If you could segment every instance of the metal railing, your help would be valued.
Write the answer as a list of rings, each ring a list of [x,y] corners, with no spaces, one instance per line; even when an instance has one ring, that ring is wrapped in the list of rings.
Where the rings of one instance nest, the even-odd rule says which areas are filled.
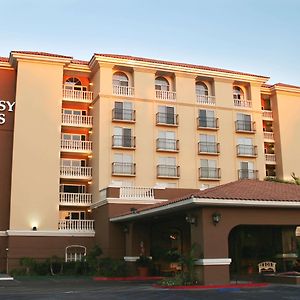
[[[219,180],[221,177],[220,172],[220,168],[204,167],[200,167],[199,170],[199,179],[215,179]]]
[[[129,163],[117,162],[113,162],[112,165],[112,174],[115,175],[132,175],[132,176],[136,174],[136,167],[135,163]]]
[[[238,172],[238,178],[241,179],[258,179],[258,170],[243,169],[239,169]]]
[[[157,138],[156,143],[156,150],[171,151],[179,151],[179,140],[173,139],[161,138]]]
[[[210,117],[202,118],[198,117],[197,120],[197,127],[203,129],[210,129],[217,130],[219,127],[219,119],[214,117]]]
[[[159,112],[156,115],[156,124],[173,125],[177,126],[178,124],[178,114],[163,113]]]
[[[136,119],[136,115],[135,110],[131,109],[127,109],[115,108],[112,111],[112,120],[115,121],[121,121],[134,122]]]
[[[113,135],[112,138],[112,147],[117,148],[135,148],[136,146],[136,137],[132,136],[122,135]]]
[[[249,145],[240,144],[236,146],[237,150],[237,155],[240,156],[257,156],[257,146]]]
[[[176,178],[180,177],[180,168],[179,166],[167,165],[157,165],[157,177],[172,177]]]
[[[236,132],[247,132],[254,133],[256,130],[256,123],[253,121],[252,121],[239,120],[235,121]]]

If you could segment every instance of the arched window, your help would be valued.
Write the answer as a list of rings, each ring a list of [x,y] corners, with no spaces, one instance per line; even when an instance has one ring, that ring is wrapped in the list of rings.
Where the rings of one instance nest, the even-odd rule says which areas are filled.
[[[124,86],[128,87],[129,86],[129,82],[128,78],[126,74],[122,72],[117,72],[113,74],[113,85],[120,86]]]
[[[233,86],[233,97],[234,99],[243,100],[244,98],[244,94],[241,88],[237,86]]]
[[[86,91],[86,87],[83,87],[81,82],[78,78],[74,77],[71,77],[67,79],[65,83],[65,89],[75,90]]]
[[[208,89],[206,85],[202,82],[196,82],[196,95],[203,96],[208,96]]]
[[[82,261],[85,259],[86,255],[87,249],[85,246],[79,245],[70,245],[65,248],[65,262],[71,262]]]
[[[155,80],[155,89],[158,90],[165,91],[169,91],[169,84],[168,80],[163,77],[157,77]]]

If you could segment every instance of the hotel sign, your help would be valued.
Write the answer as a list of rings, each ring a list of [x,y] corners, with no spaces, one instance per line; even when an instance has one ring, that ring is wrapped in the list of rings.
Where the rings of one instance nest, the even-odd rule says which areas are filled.
[[[4,100],[0,100],[0,125],[1,125],[5,124],[6,120],[6,114],[9,112],[13,112],[15,104],[15,102],[6,101]]]

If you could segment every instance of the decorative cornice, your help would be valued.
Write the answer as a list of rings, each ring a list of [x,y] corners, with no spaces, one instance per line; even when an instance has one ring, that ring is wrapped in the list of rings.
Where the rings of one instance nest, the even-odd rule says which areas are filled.
[[[59,236],[78,237],[93,237],[95,236],[95,232],[84,232],[58,231],[52,230],[54,231],[36,230],[38,231],[26,230],[7,230],[7,235],[10,236],[31,236],[36,237],[49,236],[54,236],[61,237]]]
[[[195,261],[195,265],[209,266],[224,265],[230,265],[232,260],[229,258],[208,258],[206,259],[199,259]]]

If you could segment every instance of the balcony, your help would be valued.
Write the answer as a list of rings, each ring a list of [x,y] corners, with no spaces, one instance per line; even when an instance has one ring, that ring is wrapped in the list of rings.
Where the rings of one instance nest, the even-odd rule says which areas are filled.
[[[91,205],[92,201],[92,194],[84,193],[65,193],[61,192],[59,196],[60,198],[60,205],[73,206],[87,206]]]
[[[216,101],[215,96],[201,95],[197,95],[196,93],[196,99],[198,104],[211,105],[216,105]]]
[[[64,87],[63,88],[63,100],[65,101],[80,102],[87,103],[91,103],[93,99],[93,93],[90,91],[86,91],[86,87],[75,86],[77,87],[78,89],[72,89]]]
[[[178,114],[163,113],[159,112],[156,115],[156,123],[157,125],[170,126],[178,126]]]
[[[200,167],[199,170],[199,180],[220,180],[221,177],[220,172],[220,168],[202,167]]]
[[[92,151],[92,141],[86,141],[68,140],[61,140],[61,151],[65,152],[84,153],[91,153]]]
[[[167,100],[172,100],[172,101],[176,100],[176,92],[170,91],[159,90],[155,90],[156,99]]]
[[[198,144],[198,154],[218,155],[220,152],[219,147],[219,143],[213,142],[201,142],[201,140]]]
[[[180,177],[180,168],[179,166],[167,165],[157,165],[157,177],[160,178],[174,178],[176,179]]]
[[[252,106],[252,102],[251,100],[239,99],[233,99],[234,101],[234,106],[236,107],[247,108],[251,108]]]
[[[135,163],[114,162],[113,162],[112,165],[112,175],[117,176],[135,176],[136,174],[136,167]]]
[[[119,85],[113,85],[113,93],[114,95],[131,96],[129,97],[134,96],[134,87],[123,86]]]
[[[275,154],[265,154],[265,160],[266,164],[270,164],[275,165],[276,163],[276,158]]]
[[[136,138],[132,136],[120,135],[113,135],[112,138],[112,148],[120,148],[131,149],[135,149],[136,145]]]
[[[92,179],[92,167],[84,167],[66,166],[60,166],[60,176],[61,178],[74,179],[79,179],[88,180]]]
[[[236,123],[235,124],[236,132],[249,133],[255,133],[256,131],[256,123],[252,121],[238,120],[234,122]]]
[[[119,198],[129,200],[127,199],[134,200],[154,200],[154,190],[153,188],[139,187],[120,187],[120,193]]]
[[[92,128],[93,118],[92,116],[77,115],[67,114],[62,114],[62,125],[65,126],[77,127]]]
[[[262,112],[262,116],[264,120],[267,120],[272,121],[273,119],[273,114],[271,110],[263,110]]]
[[[218,130],[219,126],[219,120],[218,118],[210,117],[202,118],[198,117],[197,120],[197,128],[200,129],[214,130]]]
[[[274,142],[274,133],[272,132],[266,132],[265,130],[264,135],[264,140],[268,142]]]
[[[136,121],[136,115],[135,110],[131,109],[126,109],[114,108],[112,111],[112,121],[118,122],[122,122],[133,123]]]
[[[258,170],[243,169],[239,169],[238,172],[238,179],[258,179]]]
[[[75,232],[88,232],[93,233],[94,231],[94,220],[59,220],[58,226],[58,230],[62,231]]]
[[[156,143],[156,151],[173,152],[178,152],[179,150],[179,140],[173,139],[161,138],[157,138]]]
[[[256,157],[257,155],[257,146],[249,145],[245,145],[241,144],[236,146],[237,150],[237,156],[242,157]]]

